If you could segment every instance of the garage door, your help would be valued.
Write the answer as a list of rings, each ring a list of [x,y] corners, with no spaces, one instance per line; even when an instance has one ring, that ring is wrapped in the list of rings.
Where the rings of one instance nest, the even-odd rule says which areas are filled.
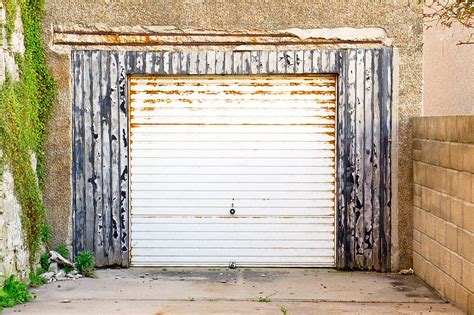
[[[226,266],[233,262],[240,266],[335,266],[335,103],[336,79],[332,76],[179,76],[149,77],[130,77],[130,107],[131,263],[136,266]]]

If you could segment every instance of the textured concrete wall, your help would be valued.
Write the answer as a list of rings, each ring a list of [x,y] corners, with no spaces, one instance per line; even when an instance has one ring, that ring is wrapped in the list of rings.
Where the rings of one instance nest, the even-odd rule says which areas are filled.
[[[457,45],[461,41],[466,41],[472,33],[472,29],[470,30],[464,28],[458,24],[454,24],[452,28],[448,28],[434,25],[426,30],[424,34],[423,76],[424,86],[424,98],[423,115],[430,116],[463,115],[474,115],[474,88],[471,87],[474,80],[474,62],[472,62],[474,54],[474,45],[470,44],[464,45]],[[445,104],[456,104],[453,106],[448,106]]]
[[[399,211],[395,220],[402,231],[399,235],[400,262],[402,267],[411,266],[412,238],[412,186],[405,184],[411,182],[412,171],[411,162],[411,141],[410,118],[421,114],[422,89],[422,41],[423,27],[417,14],[406,6],[403,1],[383,1],[361,0],[331,1],[317,0],[313,1],[297,0],[253,1],[249,0],[225,1],[183,0],[179,1],[145,0],[92,1],[86,0],[69,1],[65,0],[47,0],[47,14],[44,24],[44,35],[47,42],[51,42],[53,25],[90,24],[101,23],[108,26],[166,25],[184,28],[235,30],[274,30],[292,28],[312,29],[317,28],[352,27],[356,28],[377,27],[384,28],[390,37],[394,39],[394,47],[399,49],[399,75],[395,84],[399,84],[398,121],[398,129],[399,139],[393,142],[398,148],[400,166],[396,175],[399,180],[399,195],[395,196]],[[70,54],[55,52],[52,48],[48,55],[52,71],[59,85],[59,99],[53,110],[53,118],[50,123],[47,147],[47,186],[45,194],[45,200],[49,213],[49,220],[53,224],[55,233],[54,242],[70,241],[71,203],[71,85]],[[397,243],[393,252],[398,253]]]
[[[14,195],[14,186],[13,177],[8,165],[0,163],[0,266],[0,275],[17,275],[22,278],[26,276],[29,269],[29,256],[21,223],[21,208],[17,200]],[[14,58],[16,53],[24,53],[23,33],[22,32],[23,28],[20,16],[18,11],[15,23],[16,29],[12,37],[11,48],[9,48],[5,37],[2,38],[2,44],[0,48],[0,86],[4,81],[7,70],[14,81],[19,78],[18,68]],[[5,20],[5,9],[2,6],[0,18],[3,25]],[[2,158],[2,153],[0,149],[0,161]],[[0,277],[0,282],[4,279]]]
[[[451,302],[470,314],[474,314],[474,116],[458,116],[456,117],[423,117],[414,120],[414,137],[413,142],[414,158],[414,272]]]

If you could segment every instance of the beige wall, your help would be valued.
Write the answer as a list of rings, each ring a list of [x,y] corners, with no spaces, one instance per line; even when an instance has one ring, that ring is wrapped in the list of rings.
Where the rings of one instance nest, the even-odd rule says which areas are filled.
[[[389,37],[393,38],[393,45],[399,53],[399,61],[395,66],[400,68],[395,84],[399,87],[398,118],[397,128],[399,137],[393,143],[398,146],[399,166],[394,168],[399,184],[399,194],[391,201],[394,206],[398,204],[399,214],[392,219],[395,225],[394,240],[400,239],[393,247],[394,253],[400,252],[402,268],[410,266],[412,259],[412,186],[405,184],[411,182],[412,175],[410,118],[421,115],[422,91],[422,39],[423,27],[418,15],[399,1],[388,0],[384,1],[362,0],[331,1],[281,0],[268,1],[238,0],[180,0],[174,1],[152,0],[118,0],[114,1],[66,0],[47,0],[47,14],[44,24],[44,35],[47,43],[51,43],[53,25],[60,26],[81,24],[86,25],[100,23],[107,26],[169,25],[181,28],[233,30],[278,30],[292,28],[300,28],[304,29],[346,27],[360,28],[379,27],[385,29]],[[49,221],[53,224],[55,242],[70,241],[71,203],[71,86],[70,54],[66,51],[61,52],[50,45],[48,56],[53,73],[59,85],[59,99],[52,112],[53,117],[49,125],[49,132],[47,146],[47,185],[45,193],[45,200],[49,213]],[[398,229],[402,230],[397,239]]]
[[[425,30],[424,35],[423,78],[424,87],[423,91],[424,95],[423,115],[428,116],[451,115],[474,115],[474,44],[460,45],[456,45],[461,41],[466,41],[474,31],[463,28],[460,24],[454,24],[452,28],[448,28],[441,26],[434,26]],[[474,36],[471,40],[474,41]]]
[[[414,120],[414,137],[413,141],[414,157],[414,272],[440,293],[443,297],[470,314],[474,314],[474,116],[458,116],[456,117],[423,117]]]

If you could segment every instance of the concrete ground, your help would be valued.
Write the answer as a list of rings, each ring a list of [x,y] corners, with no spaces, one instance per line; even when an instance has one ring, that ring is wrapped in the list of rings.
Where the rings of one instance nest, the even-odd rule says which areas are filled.
[[[385,274],[369,272],[340,272],[328,269],[250,269],[242,268],[233,270],[213,268],[133,268],[98,270],[96,279],[87,278],[73,281],[54,282],[33,290],[37,297],[33,302],[5,310],[5,315],[20,312],[24,314],[203,314],[294,314],[369,313],[379,314],[396,313],[439,313],[462,314],[459,310],[447,303],[415,276],[404,276],[396,274]]]

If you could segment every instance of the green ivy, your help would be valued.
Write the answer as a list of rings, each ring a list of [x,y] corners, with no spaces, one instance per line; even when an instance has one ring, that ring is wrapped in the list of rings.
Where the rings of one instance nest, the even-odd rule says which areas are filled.
[[[46,125],[49,118],[52,104],[56,94],[55,83],[47,67],[45,49],[41,37],[41,21],[45,14],[44,0],[21,0],[20,7],[23,24],[25,51],[24,56],[16,55],[15,60],[19,68],[20,78],[19,82],[14,82],[7,72],[5,83],[0,88],[0,147],[3,151],[3,162],[9,165],[14,177],[15,194],[22,208],[22,225],[25,232],[30,256],[30,264],[33,265],[37,258],[42,244],[45,240],[44,234],[50,229],[46,222],[46,211],[42,198],[42,190],[44,186],[45,170],[45,157],[44,150]],[[7,16],[13,16],[11,10],[16,9],[17,0],[5,0],[4,4],[7,11]],[[37,168],[33,169],[31,158],[32,151],[37,157]],[[9,33],[8,18],[5,26],[7,37]]]
[[[15,30],[15,22],[17,11],[17,5],[16,0],[4,0],[4,4],[6,13],[6,20],[4,25],[5,33],[7,40],[8,45],[11,46],[12,36]]]

